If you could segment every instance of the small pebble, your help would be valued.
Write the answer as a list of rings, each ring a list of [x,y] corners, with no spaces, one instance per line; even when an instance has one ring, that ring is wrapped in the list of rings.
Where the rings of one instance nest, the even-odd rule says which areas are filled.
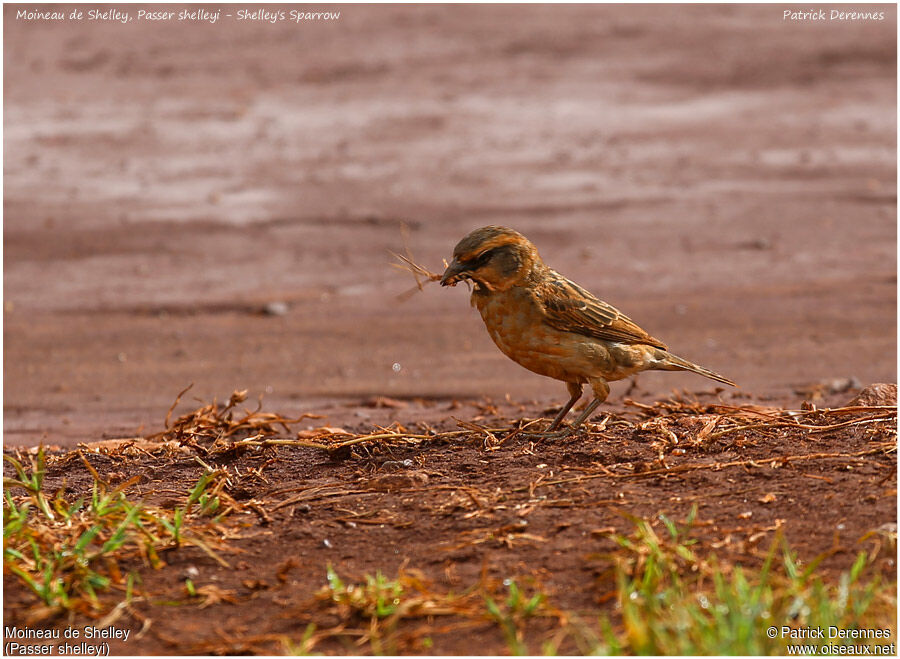
[[[266,315],[275,316],[283,316],[287,314],[289,310],[287,303],[279,301],[267,303],[263,310]]]
[[[391,460],[386,461],[382,464],[382,468],[410,468],[414,466],[414,462],[410,459],[405,459],[401,461]]]

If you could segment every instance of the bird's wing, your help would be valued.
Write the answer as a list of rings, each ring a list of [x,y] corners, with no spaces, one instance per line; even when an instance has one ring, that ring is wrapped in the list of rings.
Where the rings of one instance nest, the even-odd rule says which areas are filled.
[[[665,344],[649,335],[629,318],[613,307],[552,270],[551,275],[535,287],[534,291],[545,314],[545,322],[555,329],[579,334],[603,340],[620,342],[630,344],[646,344],[666,350]]]

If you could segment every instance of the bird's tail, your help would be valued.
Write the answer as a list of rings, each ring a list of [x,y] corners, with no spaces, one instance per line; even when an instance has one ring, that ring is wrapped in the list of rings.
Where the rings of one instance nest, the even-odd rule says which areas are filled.
[[[721,375],[668,352],[660,350],[658,355],[659,361],[656,368],[662,370],[680,370],[693,372],[711,379],[733,386],[737,386],[735,382]]]

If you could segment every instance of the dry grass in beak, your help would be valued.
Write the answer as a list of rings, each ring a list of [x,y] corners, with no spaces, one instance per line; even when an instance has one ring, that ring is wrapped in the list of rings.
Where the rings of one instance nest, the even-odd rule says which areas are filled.
[[[391,263],[392,267],[411,273],[416,280],[416,286],[397,296],[398,301],[405,301],[417,291],[421,291],[425,284],[435,281],[440,281],[442,275],[432,272],[423,266],[414,262],[407,248],[407,256],[400,255],[392,251],[388,250],[394,257],[398,259],[402,263]],[[449,265],[444,261],[445,268]]]

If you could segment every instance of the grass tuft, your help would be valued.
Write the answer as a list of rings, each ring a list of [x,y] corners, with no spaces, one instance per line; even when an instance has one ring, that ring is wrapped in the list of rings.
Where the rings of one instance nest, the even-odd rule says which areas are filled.
[[[841,629],[874,628],[895,629],[896,601],[895,588],[874,575],[864,578],[868,564],[866,552],[859,553],[848,571],[831,584],[817,572],[821,556],[804,567],[778,532],[760,568],[721,565],[713,553],[702,558],[689,534],[696,512],[695,508],[684,525],[677,525],[660,515],[666,532],[658,534],[647,520],[636,520],[633,535],[609,535],[622,550],[610,558],[614,564],[616,595],[620,618],[618,633],[599,648],[603,654],[732,654],[765,655],[786,653],[787,645],[798,642],[782,635],[782,626],[794,629],[836,626]],[[813,645],[867,644],[857,639],[829,639],[807,641]],[[778,630],[773,639],[767,631],[774,626]]]
[[[123,574],[122,562],[137,560],[154,568],[164,567],[162,554],[185,545],[194,545],[223,564],[228,564],[211,549],[219,543],[214,523],[204,518],[214,515],[219,505],[217,471],[205,474],[188,495],[185,504],[168,512],[129,498],[128,491],[140,478],[136,477],[111,488],[81,454],[82,460],[93,478],[91,496],[72,500],[61,490],[51,495],[45,493],[46,453],[41,446],[26,466],[13,456],[3,456],[15,472],[15,478],[4,478],[4,543],[3,564],[4,574],[15,575],[36,597],[40,605],[32,611],[32,621],[67,611],[77,611],[96,618],[103,610],[99,594],[115,588],[131,597],[135,574]]]

